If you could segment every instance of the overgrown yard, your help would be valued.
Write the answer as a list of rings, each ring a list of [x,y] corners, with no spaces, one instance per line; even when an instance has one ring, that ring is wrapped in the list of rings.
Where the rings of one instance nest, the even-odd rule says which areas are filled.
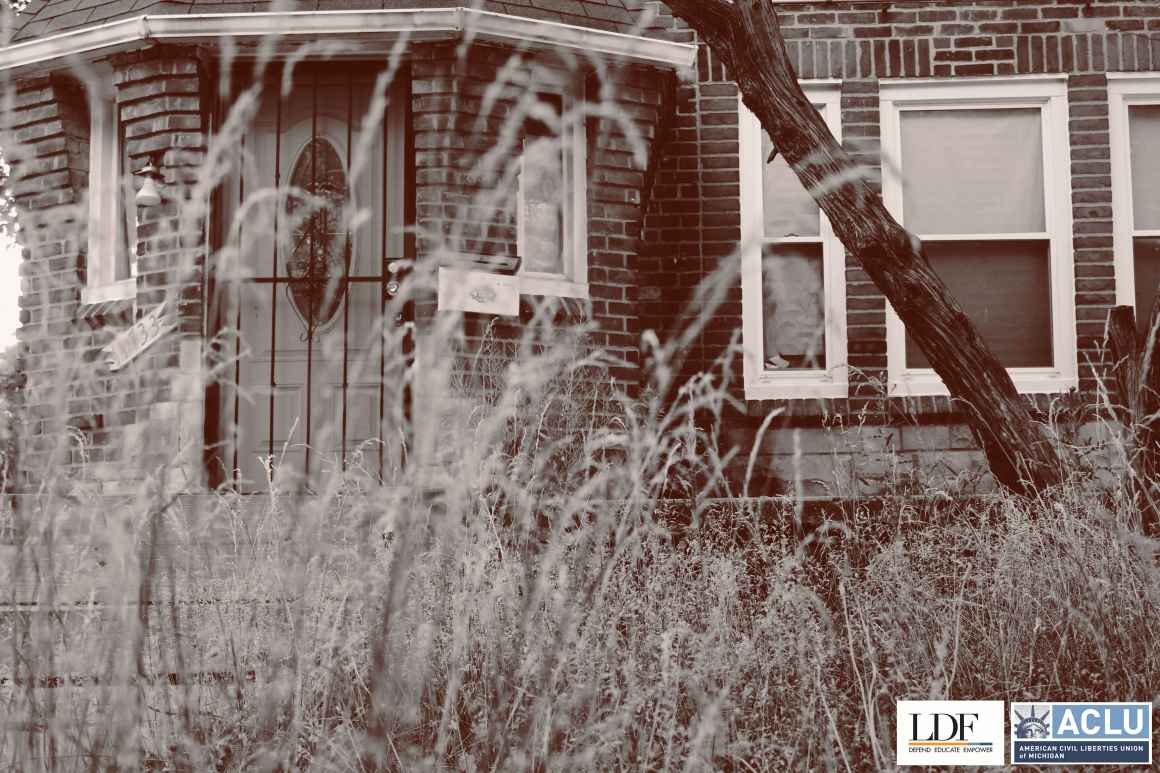
[[[573,370],[527,369],[497,403],[467,419],[439,469],[408,467],[393,488],[376,488],[349,471],[318,496],[299,496],[272,480],[269,496],[167,500],[149,487],[119,510],[73,495],[45,495],[39,511],[4,549],[5,591],[0,758],[11,769],[581,770],[892,769],[895,701],[904,698],[1155,700],[1160,678],[1160,576],[1156,543],[1128,526],[1134,516],[1104,492],[1080,482],[1038,502],[999,494],[971,499],[885,497],[816,513],[789,499],[715,498],[730,486],[707,430],[724,403],[716,390],[688,391],[662,413],[659,401],[578,409]]]
[[[80,131],[103,126],[112,147],[142,176],[124,213],[115,204],[119,181],[92,176],[110,191],[29,188],[22,195],[45,205],[26,228],[19,377],[0,428],[0,770],[641,771],[893,770],[896,700],[1160,701],[1160,543],[1141,526],[1151,421],[1135,358],[1105,355],[1091,333],[1093,311],[1112,295],[1111,256],[1089,264],[1098,291],[1057,289],[1046,299],[1081,298],[1087,317],[1079,359],[1083,393],[1061,382],[1027,400],[951,301],[920,243],[891,219],[878,194],[879,159],[865,168],[826,129],[789,72],[802,120],[842,163],[809,163],[813,197],[849,206],[846,232],[877,211],[879,239],[836,248],[817,208],[808,211],[814,236],[786,235],[802,283],[787,281],[787,327],[814,340],[763,354],[778,282],[775,240],[761,223],[762,203],[742,205],[728,121],[746,121],[716,51],[688,49],[710,71],[662,78],[632,64],[630,81],[590,52],[588,28],[545,67],[493,19],[502,47],[472,48],[470,29],[407,54],[409,30],[358,69],[365,29],[299,39],[222,38],[219,53],[155,46],[144,17],[133,27],[143,50],[100,70],[75,62],[85,84],[46,78],[19,106],[26,147],[8,142],[7,155],[63,183],[89,178],[88,156],[68,159]],[[949,381],[951,398],[923,415],[888,394],[886,298]],[[926,424],[948,436],[930,451],[950,469],[983,439],[995,477],[956,468],[938,480],[908,451],[884,447],[870,458],[857,434]],[[819,502],[795,426],[834,434],[834,497]],[[515,272],[520,241],[549,241],[551,294],[494,271]],[[878,86],[832,92],[878,155]],[[104,270],[127,296],[77,309],[99,262],[88,245],[109,247]],[[851,297],[848,354],[844,287],[829,297],[833,264],[870,276]],[[688,110],[704,112],[704,148],[685,138]],[[758,241],[737,242],[742,212],[757,211]],[[678,235],[649,247],[650,216]],[[781,143],[799,168],[814,154],[802,143]],[[1084,204],[1100,236],[1111,226],[1102,206]],[[971,424],[975,435],[952,442],[948,423]],[[856,477],[861,466],[874,469],[874,498]],[[1019,229],[1018,239],[1051,248],[1038,230]],[[807,455],[814,472],[829,461],[820,445]],[[454,285],[469,274],[486,283],[469,293]]]

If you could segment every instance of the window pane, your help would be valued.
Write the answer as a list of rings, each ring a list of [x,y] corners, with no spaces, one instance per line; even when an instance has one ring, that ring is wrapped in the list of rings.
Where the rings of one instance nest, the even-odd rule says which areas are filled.
[[[764,163],[773,147],[766,133],[762,130],[763,194],[764,220],[764,236],[771,239],[792,236],[817,236],[820,232],[819,208],[800,182],[784,158],[779,153],[771,163]]]
[[[522,269],[527,271],[563,274],[563,246],[564,236],[563,209],[565,192],[564,159],[559,142],[548,138],[530,138],[524,141],[523,165],[521,173],[521,190],[524,243],[521,248],[523,262]]]
[[[1045,230],[1043,157],[1040,110],[1036,108],[1007,108],[997,109],[931,110],[901,111],[902,173],[904,180],[904,215],[907,228],[917,234],[955,234],[1041,232]]]
[[[118,121],[118,130],[119,158],[117,179],[120,183],[120,229],[118,239],[116,261],[116,279],[120,280],[136,276],[137,224],[137,214],[133,171],[128,154],[123,125]]]
[[[287,275],[296,281],[289,285],[290,298],[302,320],[310,325],[324,326],[335,319],[343,298],[340,288],[345,280],[349,240],[342,214],[349,202],[350,192],[345,169],[338,151],[330,140],[320,135],[305,145],[295,160],[290,177],[290,186],[310,194],[317,199],[306,206],[308,200],[292,196],[287,199],[284,219],[290,240],[284,261]]]
[[[764,352],[766,370],[806,369],[825,369],[825,298],[822,248],[820,244],[778,245],[766,245],[763,252]]]
[[[1157,288],[1160,283],[1160,238],[1137,238],[1135,242],[1134,259],[1135,302],[1137,322],[1140,331],[1144,332],[1151,313],[1152,306],[1157,295]]]
[[[1053,360],[1049,244],[1045,241],[1001,241],[997,242],[926,242],[924,246],[928,259],[1005,367],[1051,367]],[[908,368],[929,368],[931,364],[907,335],[906,362]]]
[[[1134,223],[1134,229],[1160,229],[1160,105],[1134,106],[1129,108],[1129,125]]]

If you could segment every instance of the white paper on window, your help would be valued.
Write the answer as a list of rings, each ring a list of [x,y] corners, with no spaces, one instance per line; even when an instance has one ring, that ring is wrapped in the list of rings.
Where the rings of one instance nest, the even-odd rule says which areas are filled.
[[[137,270],[136,260],[137,244],[137,222],[136,191],[133,172],[127,150],[123,129],[118,132],[121,146],[119,157],[119,187],[121,223],[121,233],[119,241],[117,263],[117,280],[136,276]]]
[[[764,352],[766,370],[804,369],[825,369],[825,302],[822,248],[820,244],[782,244],[766,246],[763,258]]]
[[[522,209],[524,242],[521,249],[524,271],[562,274],[563,270],[563,210],[565,191],[563,168],[563,154],[557,141],[541,138],[529,138],[525,143],[521,177]]]
[[[779,153],[771,163],[764,163],[771,153],[772,143],[763,130],[762,137],[764,232],[765,239],[773,239],[794,236],[818,236],[820,232],[819,208],[811,196],[802,185],[784,158]]]
[[[1034,108],[1005,108],[997,109],[909,110],[901,112],[902,170],[904,189],[904,215],[906,227],[916,234],[950,234],[1043,232],[1045,228],[1044,175],[1040,109]]]
[[[1129,125],[1132,191],[1135,229],[1160,229],[1160,105],[1141,105],[1129,107]]]
[[[1053,350],[1049,244],[1045,241],[1030,240],[1026,241],[925,242],[924,249],[931,264],[1005,367],[1051,367],[1054,361]],[[906,346],[906,364],[908,368],[930,368],[930,363],[908,335]]]

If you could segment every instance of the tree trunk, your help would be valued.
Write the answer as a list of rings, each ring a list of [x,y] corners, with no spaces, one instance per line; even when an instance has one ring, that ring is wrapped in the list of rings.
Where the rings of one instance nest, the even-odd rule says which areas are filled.
[[[1117,401],[1113,405],[1116,419],[1126,426],[1132,426],[1138,413],[1141,362],[1134,309],[1130,306],[1116,306],[1109,312],[1106,329],[1106,338],[1113,365],[1112,375],[1115,384]]]
[[[801,89],[781,37],[776,13],[770,0],[666,0],[671,9],[690,24],[728,68],[739,87],[745,104],[756,114],[773,143],[826,214],[836,234],[884,294],[959,405],[982,446],[993,475],[1007,488],[1021,494],[1035,494],[1065,480],[1070,467],[1044,426],[1036,421],[1007,373],[927,261],[920,241],[899,225],[888,212],[880,196],[867,184],[867,170],[856,163],[834,138]]]
[[[1155,531],[1160,524],[1160,357],[1156,347],[1160,328],[1160,293],[1151,312],[1144,342],[1138,340],[1135,314],[1132,306],[1117,306],[1109,312],[1106,337],[1113,364],[1113,372],[1118,398],[1116,417],[1126,427],[1129,444],[1129,467],[1124,473],[1127,491],[1140,511],[1141,523],[1146,531]]]

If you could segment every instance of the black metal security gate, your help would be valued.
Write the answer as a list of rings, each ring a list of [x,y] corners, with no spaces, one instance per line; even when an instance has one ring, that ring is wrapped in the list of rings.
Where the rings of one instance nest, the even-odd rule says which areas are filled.
[[[207,431],[215,441],[211,477],[243,491],[266,490],[271,472],[316,489],[328,474],[356,466],[373,477],[388,480],[407,448],[412,305],[401,294],[413,251],[413,194],[409,118],[409,77],[399,71],[389,86],[379,73],[355,64],[298,65],[291,76],[281,71],[266,79],[252,120],[238,146],[233,172],[217,198],[219,256],[215,266],[218,331],[227,331],[226,360],[207,402]]]

